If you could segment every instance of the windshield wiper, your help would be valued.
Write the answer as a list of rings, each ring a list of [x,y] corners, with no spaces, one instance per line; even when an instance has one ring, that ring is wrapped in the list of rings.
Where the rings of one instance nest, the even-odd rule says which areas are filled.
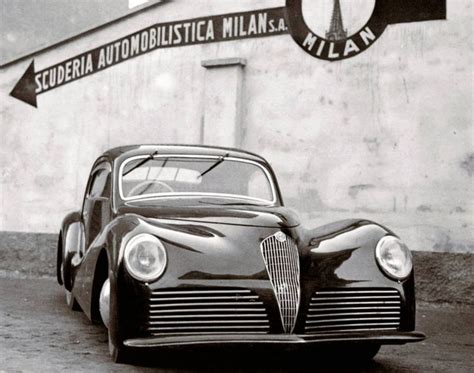
[[[233,205],[238,206],[242,206],[246,205],[251,206],[268,206],[270,205],[254,203],[246,202],[225,203],[217,203],[201,201],[198,201],[199,203],[204,204],[214,205],[221,206],[231,206]]]
[[[146,158],[131,168],[131,169],[124,172],[122,176],[125,176],[129,174],[136,169],[153,159],[154,159],[155,156],[159,154],[159,152],[157,151],[155,151]]]
[[[266,204],[255,203],[245,202],[239,202],[237,203],[224,203],[223,205],[227,206],[231,206],[233,205],[238,206],[242,206],[246,205],[251,206],[270,206]]]
[[[225,155],[220,157],[218,161],[216,161],[213,165],[203,172],[202,172],[198,178],[203,176],[205,175],[221,164],[225,159],[226,158],[231,154],[227,153]]]

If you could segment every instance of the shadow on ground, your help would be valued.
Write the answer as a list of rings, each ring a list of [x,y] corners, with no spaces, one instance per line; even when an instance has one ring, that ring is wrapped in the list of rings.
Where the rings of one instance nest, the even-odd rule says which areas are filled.
[[[306,372],[339,372],[344,371],[379,372],[384,370],[384,366],[375,360],[365,361],[358,361],[346,351],[340,351],[322,350],[317,353],[300,350],[278,350],[270,351],[259,348],[250,347],[250,348],[229,349],[219,348],[182,349],[149,354],[137,357],[132,363],[138,366],[152,368],[167,371],[236,372],[287,372],[291,371]]]

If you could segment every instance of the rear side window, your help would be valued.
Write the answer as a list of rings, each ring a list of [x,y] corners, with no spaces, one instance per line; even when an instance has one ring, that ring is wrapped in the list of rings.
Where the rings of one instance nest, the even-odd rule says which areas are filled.
[[[98,169],[93,176],[90,187],[88,195],[89,198],[108,197],[107,192],[108,194],[109,175],[111,174],[105,169]]]

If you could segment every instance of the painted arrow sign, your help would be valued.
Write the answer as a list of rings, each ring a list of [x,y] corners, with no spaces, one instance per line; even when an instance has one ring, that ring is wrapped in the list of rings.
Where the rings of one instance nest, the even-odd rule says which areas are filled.
[[[117,64],[159,49],[251,38],[279,35],[290,33],[295,42],[309,54],[319,59],[335,61],[354,57],[372,45],[383,32],[388,25],[399,23],[446,19],[446,0],[375,0],[374,12],[365,26],[355,34],[340,40],[328,40],[311,31],[304,20],[301,0],[287,0],[285,7],[267,9],[227,14],[156,24],[43,69],[36,72],[34,59],[9,95],[37,108],[37,96],[82,78],[104,70]]]
[[[25,73],[11,92],[12,96],[37,108],[37,96],[84,77],[102,71],[115,65],[158,49],[200,44],[274,35],[279,35],[288,33],[284,15],[285,7],[213,16],[180,21],[156,24],[131,34],[39,71],[35,70],[34,60],[30,65]]]

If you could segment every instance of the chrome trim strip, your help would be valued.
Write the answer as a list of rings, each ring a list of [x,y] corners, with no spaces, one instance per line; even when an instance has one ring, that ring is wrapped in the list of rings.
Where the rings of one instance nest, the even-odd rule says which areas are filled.
[[[126,159],[121,163],[117,180],[120,198],[124,201],[142,200],[151,199],[146,197],[154,196],[153,199],[158,198],[176,197],[181,198],[187,196],[191,197],[196,196],[228,198],[253,200],[268,204],[274,204],[277,200],[277,196],[275,184],[268,169],[257,162],[242,158],[232,157],[227,157],[225,161],[231,161],[252,164],[262,169],[270,184],[273,198],[271,201],[252,197],[228,194],[210,193],[170,193],[152,194],[127,198],[123,196],[122,180],[123,170],[126,164],[134,160],[147,158],[150,155],[141,155],[135,156]],[[161,158],[176,158],[205,159],[213,159],[217,160],[221,158],[221,156],[207,155],[175,154],[159,154],[153,157],[154,159]]]

